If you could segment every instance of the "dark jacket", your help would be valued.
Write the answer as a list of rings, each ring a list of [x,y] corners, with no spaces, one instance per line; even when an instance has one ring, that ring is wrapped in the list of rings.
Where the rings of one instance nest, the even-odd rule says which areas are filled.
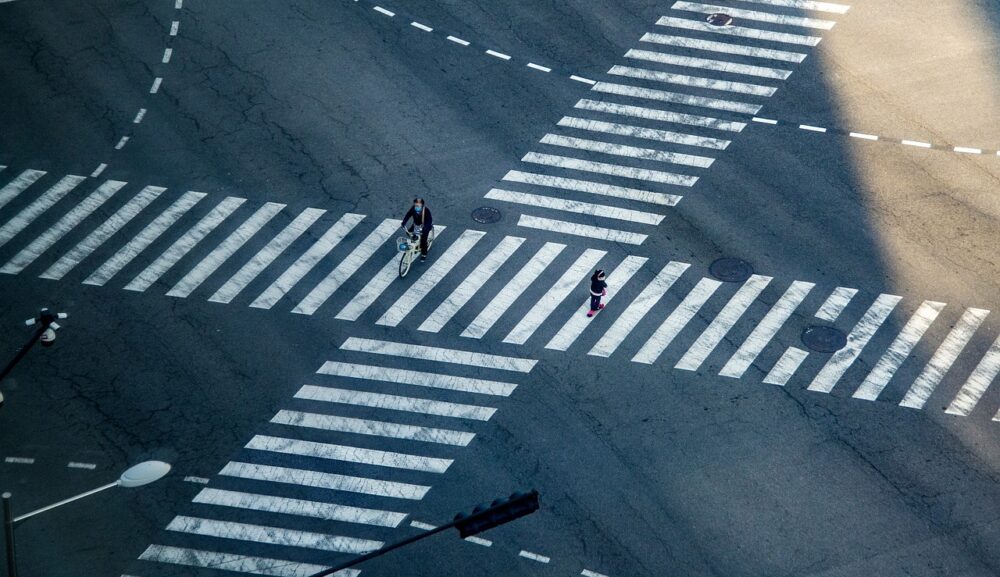
[[[414,225],[422,227],[425,231],[433,228],[433,222],[432,215],[429,209],[425,205],[419,214],[417,214],[412,206],[404,216],[402,223],[402,227],[405,228],[408,222],[412,217]]]
[[[604,290],[607,288],[607,283],[603,280],[598,279],[595,274],[591,279],[591,294],[594,296],[602,295]]]

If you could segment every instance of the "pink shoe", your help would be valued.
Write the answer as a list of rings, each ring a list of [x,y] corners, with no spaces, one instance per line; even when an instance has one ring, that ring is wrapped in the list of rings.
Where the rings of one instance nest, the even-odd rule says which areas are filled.
[[[599,310],[603,310],[605,308],[605,304],[601,303],[603,304],[599,304]]]
[[[587,314],[588,317],[593,317],[595,312],[596,311],[590,310]]]

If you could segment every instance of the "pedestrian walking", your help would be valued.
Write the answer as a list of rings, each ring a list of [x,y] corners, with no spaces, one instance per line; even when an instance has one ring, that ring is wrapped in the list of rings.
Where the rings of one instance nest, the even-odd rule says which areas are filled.
[[[590,297],[590,309],[587,314],[588,317],[593,317],[597,312],[606,306],[600,301],[607,293],[607,284],[605,281],[606,276],[604,270],[597,269],[591,278]]]

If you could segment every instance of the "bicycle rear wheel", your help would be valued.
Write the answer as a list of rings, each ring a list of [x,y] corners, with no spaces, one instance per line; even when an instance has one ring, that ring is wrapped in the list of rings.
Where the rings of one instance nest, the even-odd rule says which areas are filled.
[[[434,229],[433,228],[428,232],[427,243],[427,248],[430,249],[435,239],[436,234]]]
[[[412,263],[414,251],[408,250],[402,254],[399,264],[399,274],[400,278],[405,277],[409,271]]]

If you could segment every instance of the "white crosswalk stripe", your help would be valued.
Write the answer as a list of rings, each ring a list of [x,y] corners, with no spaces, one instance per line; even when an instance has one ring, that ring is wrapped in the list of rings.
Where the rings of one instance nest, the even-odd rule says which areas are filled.
[[[386,467],[436,473],[444,473],[453,462],[453,459],[443,459],[327,443],[323,443],[263,435],[255,435],[244,447],[248,449],[273,452]]]
[[[655,33],[645,33],[640,41],[667,46],[684,48],[774,60],[796,63],[800,63],[808,56],[803,53],[722,42],[713,41]]]
[[[610,143],[575,137],[570,137],[552,134],[547,134],[539,141],[543,144],[618,156],[630,157],[643,160],[647,160],[703,168],[711,167],[713,159],[706,157]]]
[[[704,14],[725,13],[735,18],[784,25],[827,30],[831,29],[836,25],[834,21],[786,15],[769,12],[756,11],[722,6],[683,1],[677,1],[671,8],[678,10],[695,12]]]
[[[410,397],[310,385],[305,385],[296,393],[295,398],[317,401],[424,414],[471,420],[488,421],[497,410],[493,408]]]
[[[725,26],[716,26],[700,20],[694,20],[664,16],[657,21],[657,25],[701,32],[730,35],[736,37],[747,38],[807,46],[816,46],[822,41],[820,37],[779,32],[735,25]]]
[[[678,85],[764,97],[770,97],[776,92],[778,88],[749,83],[700,77],[661,71],[650,70],[642,68],[616,65],[610,69],[608,73],[613,75]]]
[[[663,215],[630,209],[619,208],[611,206],[557,198],[495,188],[489,191],[484,197],[488,199],[574,213],[608,218],[650,225],[657,225],[664,219]]]
[[[166,530],[205,536],[276,545],[298,547],[353,554],[358,555],[370,552],[379,548],[384,544],[380,541],[294,530],[277,527],[265,526],[185,516],[177,516],[167,525]]]
[[[521,214],[518,220],[518,226],[543,230],[553,232],[618,243],[641,245],[647,238],[646,234],[637,233],[604,227],[580,224],[554,219],[545,218]]]
[[[851,7],[847,5],[825,2],[810,0],[745,0],[743,1],[782,7],[794,8],[806,10],[830,12],[838,14],[846,14]]]
[[[591,90],[604,93],[670,103],[752,115],[758,113],[762,107],[761,105],[685,94],[614,83],[598,82]]]
[[[808,355],[808,351],[803,350],[795,347],[789,347],[779,359],[763,380],[763,383],[784,386]]]
[[[729,61],[685,56],[647,50],[631,49],[626,52],[625,57],[640,60],[675,66],[699,68],[719,72],[780,80],[786,80],[791,74],[790,70],[743,64]]]
[[[28,169],[21,173],[2,188],[0,188],[0,209],[1,209],[39,179],[47,172],[33,169]],[[71,175],[65,178],[75,179],[84,178]]]
[[[184,548],[154,544],[149,546],[140,556],[140,560],[153,561],[178,565],[277,577],[309,577],[327,568],[326,566],[293,562],[285,560]],[[357,577],[361,572],[357,570],[349,569],[339,573],[337,577]]]
[[[862,383],[854,393],[852,398],[874,401],[888,384],[890,380],[934,321],[945,306],[943,302],[925,301],[913,315]]]
[[[473,433],[443,429],[337,416],[317,414],[298,411],[281,410],[271,419],[271,423],[316,429],[408,440],[459,446],[467,446],[474,437]]]
[[[576,103],[575,108],[579,109],[657,121],[712,129],[721,131],[734,132],[740,132],[746,127],[746,123],[696,115],[684,114],[675,112],[609,102],[582,99]],[[723,149],[728,145],[730,141],[722,141],[726,144],[718,148]]]
[[[982,396],[1000,372],[1000,335],[994,342],[965,382],[959,392],[946,409],[947,414],[963,416],[968,416],[978,403]]]
[[[332,376],[406,384],[417,386],[498,396],[510,396],[517,384],[484,379],[463,377],[434,373],[334,361],[326,361],[316,373]]]
[[[538,361],[530,359],[511,357],[492,354],[419,345],[354,337],[350,337],[341,345],[340,350],[353,351],[415,359],[419,359],[443,363],[460,364],[482,368],[529,373]]]
[[[680,332],[714,293],[722,283],[713,279],[703,278],[697,284],[644,344],[632,359],[633,362],[648,364],[654,364],[660,356]]]
[[[80,176],[68,175],[61,179],[44,193],[7,222],[0,229],[0,247],[4,245],[27,227],[41,215],[83,182],[87,178]],[[11,182],[12,186],[17,180]]]
[[[590,131],[651,140],[668,143],[709,148],[717,150],[725,149],[730,142],[725,140],[675,132],[617,123],[571,117],[564,117],[556,124],[560,126]]]
[[[587,193],[666,206],[674,206],[683,197],[676,195],[661,193],[583,180],[530,173],[519,171],[510,171],[503,177],[504,181],[514,182]]]
[[[843,310],[850,302],[858,291],[857,289],[842,287],[837,287],[828,298],[821,306],[815,315],[819,319],[831,322],[835,321]]]
[[[317,518],[326,520],[393,528],[398,526],[405,518],[405,514],[391,511],[362,508],[330,503],[210,488],[204,488],[193,499],[194,503],[289,515]]]
[[[241,462],[228,462],[218,475],[278,483],[296,485],[400,499],[421,500],[431,487],[406,483],[301,469]]]
[[[661,171],[583,160],[569,157],[530,152],[522,158],[522,162],[527,162],[572,170],[596,173],[674,185],[691,187],[698,181],[697,177]]]

